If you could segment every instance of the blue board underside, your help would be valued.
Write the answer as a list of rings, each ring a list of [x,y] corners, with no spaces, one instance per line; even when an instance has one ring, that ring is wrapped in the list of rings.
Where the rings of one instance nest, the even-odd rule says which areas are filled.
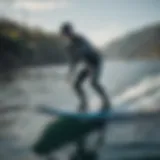
[[[83,119],[87,120],[98,119],[103,119],[115,121],[133,120],[150,119],[160,119],[160,112],[133,112],[117,110],[111,110],[104,113],[100,112],[93,113],[83,113],[73,112],[65,111],[53,108],[53,107],[42,105],[44,106],[39,106],[39,112],[45,114],[52,116],[66,117],[70,118]]]

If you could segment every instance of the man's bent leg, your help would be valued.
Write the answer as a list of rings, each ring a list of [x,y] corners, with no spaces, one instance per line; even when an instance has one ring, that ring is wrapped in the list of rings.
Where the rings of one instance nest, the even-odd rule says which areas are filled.
[[[106,92],[104,88],[100,83],[99,81],[101,69],[99,65],[92,73],[91,86],[92,84],[93,89],[95,89],[95,90],[100,96],[103,102],[102,109],[103,110],[101,111],[106,110],[110,109],[111,105],[111,103],[109,99],[109,97]]]
[[[84,81],[88,76],[89,72],[87,69],[85,69],[81,71],[77,77],[77,79],[75,83],[74,88],[81,102],[80,101],[79,111],[83,112],[87,110],[86,106],[87,108],[87,98],[85,93],[82,88],[82,85]]]
[[[111,106],[108,95],[107,94],[102,86],[96,81],[92,81],[92,85],[93,87],[100,96],[101,97],[103,102],[103,104],[102,108],[103,106],[102,111],[104,109],[105,110],[110,108]]]

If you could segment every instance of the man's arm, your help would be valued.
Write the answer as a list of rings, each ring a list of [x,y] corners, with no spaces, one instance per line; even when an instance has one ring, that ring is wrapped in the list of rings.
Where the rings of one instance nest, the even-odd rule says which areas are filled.
[[[69,66],[67,78],[69,82],[72,78],[74,76],[77,65],[77,61],[75,55],[75,54],[72,47],[70,46],[68,49],[68,60]]]
[[[68,77],[72,77],[74,75],[76,68],[77,64],[75,62],[71,61],[70,60],[69,65]]]

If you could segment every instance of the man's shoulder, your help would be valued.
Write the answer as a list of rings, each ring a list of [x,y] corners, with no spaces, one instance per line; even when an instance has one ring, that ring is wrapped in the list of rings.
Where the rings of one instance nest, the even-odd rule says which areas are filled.
[[[86,37],[84,37],[84,36],[80,34],[76,34],[74,37],[75,42],[76,41],[85,42],[86,41]]]

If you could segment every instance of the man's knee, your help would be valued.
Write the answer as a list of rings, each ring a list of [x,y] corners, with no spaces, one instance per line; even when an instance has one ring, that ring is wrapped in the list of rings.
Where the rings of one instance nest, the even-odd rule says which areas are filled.
[[[92,80],[91,82],[91,86],[95,88],[99,88],[100,85],[99,84],[97,80]]]
[[[82,88],[82,86],[80,82],[78,82],[74,83],[74,86],[73,86],[76,91],[81,92]]]

